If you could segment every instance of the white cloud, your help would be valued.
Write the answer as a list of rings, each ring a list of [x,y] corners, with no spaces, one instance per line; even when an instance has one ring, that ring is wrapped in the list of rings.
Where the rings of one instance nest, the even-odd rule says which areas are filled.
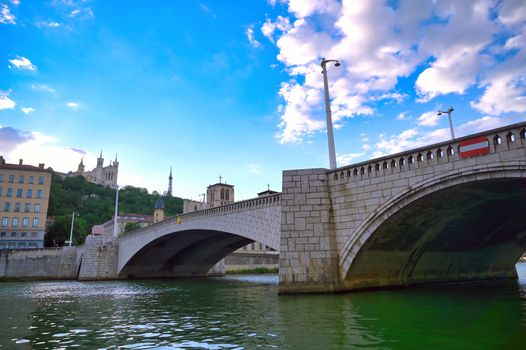
[[[418,125],[423,126],[436,126],[440,120],[441,116],[438,115],[437,111],[431,111],[421,114],[421,115],[418,119]]]
[[[420,102],[426,102],[438,96],[448,94],[467,94],[473,87],[484,94],[471,105],[483,113],[497,115],[502,113],[526,111],[526,59],[523,54],[524,32],[524,1],[516,0],[505,1],[487,0],[459,1],[452,0],[430,1],[410,0],[398,1],[394,7],[391,2],[382,0],[359,1],[345,0],[340,2],[329,0],[283,0],[288,6],[288,15],[266,19],[260,30],[280,50],[277,57],[294,81],[283,82],[279,92],[284,104],[279,111],[281,120],[277,137],[281,143],[302,141],[305,136],[325,130],[323,123],[323,99],[301,105],[299,96],[317,96],[324,90],[319,64],[322,57],[338,58],[342,64],[339,69],[332,68],[328,71],[335,127],[342,127],[341,120],[358,115],[374,115],[376,105],[390,103],[386,98],[401,104],[412,95],[396,91],[400,79],[418,73],[413,85]],[[433,126],[438,122],[437,116],[429,115],[419,121],[420,125]],[[402,120],[408,116],[400,113],[397,119]],[[506,42],[502,42],[503,36],[511,35]]]
[[[32,84],[32,88],[36,90],[39,90],[44,91],[50,93],[56,93],[56,90],[52,87],[49,85],[45,83],[39,83],[35,84]]]
[[[281,121],[278,127],[280,130],[276,136],[280,143],[297,143],[301,141],[305,135],[309,135],[325,127],[325,121],[313,119],[310,114],[315,106],[319,105],[322,98],[319,90],[306,87],[301,85],[294,81],[281,83],[280,95],[287,101],[287,105],[283,107]]]
[[[261,169],[259,165],[257,164],[248,164],[247,167],[249,172],[255,174],[259,175],[261,173]]]
[[[354,160],[362,157],[365,156],[366,152],[355,152],[357,153],[353,153],[338,155],[337,158],[337,162],[338,166],[344,166],[350,164]]]
[[[508,26],[512,26],[518,24],[524,23],[525,18],[524,15],[526,12],[526,3],[522,0],[510,0],[506,1],[502,1],[499,5],[500,5],[499,17],[498,18],[500,22]]]
[[[272,22],[268,17],[263,25],[262,24],[261,30],[264,35],[272,42],[274,43],[274,34],[277,29],[281,32],[285,32],[289,31],[292,27],[290,23],[289,18],[281,17],[283,16],[278,16],[275,22]]]
[[[44,22],[40,21],[35,23],[38,28],[42,27],[55,28],[60,27],[60,23],[56,22]]]
[[[0,110],[7,109],[12,109],[15,107],[16,103],[7,96],[7,94],[0,94]]]
[[[401,121],[410,120],[411,118],[408,113],[409,112],[402,112],[400,113],[396,116],[397,121],[398,120]]]
[[[82,12],[78,9],[74,9],[76,10],[72,10],[69,15],[69,17],[73,17],[72,18],[80,14]]]
[[[37,68],[29,59],[25,57],[17,56],[17,58],[9,60],[10,63],[13,64],[16,68],[24,70],[35,71],[37,70]]]
[[[255,48],[257,48],[261,47],[261,43],[257,41],[254,37],[254,26],[250,26],[246,28],[245,34],[246,36],[251,45]]]
[[[477,102],[471,102],[471,106],[483,113],[494,115],[499,115],[510,112],[517,112],[521,113],[526,111],[526,24],[522,29],[521,33],[508,39],[503,47],[508,50],[516,50],[516,53],[506,60],[495,66],[493,70],[488,73],[486,78],[479,85],[485,88],[483,94]]]
[[[8,162],[18,162],[18,159],[23,159],[25,164],[37,165],[44,162],[46,167],[52,166],[55,171],[67,172],[75,169],[81,158],[84,157],[85,162],[96,163],[96,157],[84,151],[69,147],[59,146],[56,138],[36,131],[30,132],[18,130],[10,127],[0,127],[0,135],[2,135],[0,143],[0,153],[2,153]]]
[[[31,107],[22,107],[21,110],[24,114],[28,114],[35,111],[35,109]]]
[[[16,24],[16,17],[12,14],[11,13],[8,7],[4,4],[0,4],[0,23],[7,24]]]
[[[74,110],[75,110],[81,105],[77,102],[75,102],[71,101],[66,104],[66,106]]]
[[[11,3],[16,6],[18,6],[20,4],[20,0],[11,0]]]

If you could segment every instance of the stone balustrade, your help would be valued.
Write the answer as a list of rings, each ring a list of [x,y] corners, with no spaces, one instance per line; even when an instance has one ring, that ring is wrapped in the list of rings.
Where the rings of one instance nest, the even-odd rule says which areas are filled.
[[[240,201],[234,203],[212,208],[197,211],[189,213],[175,215],[155,224],[129,232],[119,237],[119,241],[127,240],[139,236],[145,232],[149,232],[156,226],[177,224],[178,220],[182,223],[190,222],[206,218],[213,217],[251,210],[281,205],[281,193],[268,195],[246,200]]]
[[[489,140],[490,153],[497,153],[507,150],[517,149],[526,147],[526,122],[508,126],[459,138],[390,155],[342,167],[335,170],[329,171],[331,179],[339,182],[354,181],[370,178],[422,168],[429,167],[461,160],[459,148],[459,144],[464,141],[478,137],[485,137]]]

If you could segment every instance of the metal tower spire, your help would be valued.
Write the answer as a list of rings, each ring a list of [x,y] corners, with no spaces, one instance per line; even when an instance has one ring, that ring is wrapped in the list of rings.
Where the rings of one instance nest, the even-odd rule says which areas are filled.
[[[171,198],[172,194],[172,183],[173,179],[172,172],[172,167],[170,167],[169,183],[167,193],[166,191],[166,196],[170,196]]]

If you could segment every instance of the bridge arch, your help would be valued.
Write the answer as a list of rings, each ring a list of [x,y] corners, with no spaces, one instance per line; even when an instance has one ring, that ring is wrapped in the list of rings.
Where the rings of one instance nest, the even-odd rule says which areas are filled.
[[[344,245],[340,255],[340,271],[345,287],[349,289],[425,283],[515,276],[514,265],[526,248],[526,172],[523,162],[509,161],[486,167],[476,167],[460,172],[453,170],[427,179],[392,197],[377,209],[355,230],[355,234]],[[477,234],[477,230],[485,231],[485,235]],[[490,214],[499,215],[498,219],[492,218]]]
[[[252,242],[259,242],[275,250],[279,250],[279,243],[281,219],[281,193],[186,214],[179,215],[141,229],[133,231],[129,234],[119,238],[119,245],[117,273],[121,276],[141,278],[188,276],[206,274],[216,263],[234,251]]]

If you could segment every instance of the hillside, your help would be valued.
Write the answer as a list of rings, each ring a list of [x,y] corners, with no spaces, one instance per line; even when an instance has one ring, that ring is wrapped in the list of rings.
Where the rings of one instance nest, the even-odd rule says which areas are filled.
[[[86,235],[90,233],[92,226],[103,223],[111,219],[114,212],[116,190],[88,182],[81,176],[62,179],[54,173],[52,181],[48,212],[48,216],[54,218],[54,222],[48,229],[45,240],[45,246],[63,245],[65,240],[69,239],[72,211],[81,215],[75,219],[74,236],[75,244],[83,242]],[[129,186],[126,186],[119,191],[119,213],[124,214],[132,213],[152,215],[154,206],[159,194],[155,191],[150,195],[146,189]],[[165,205],[165,216],[171,216],[182,212],[183,202],[181,198],[175,197],[163,197]]]

